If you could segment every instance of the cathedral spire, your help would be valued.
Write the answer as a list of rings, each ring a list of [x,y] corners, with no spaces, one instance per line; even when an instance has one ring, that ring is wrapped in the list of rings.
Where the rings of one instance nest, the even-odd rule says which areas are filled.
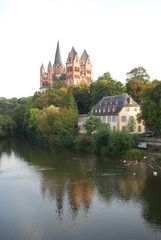
[[[59,66],[57,65],[62,66],[62,62],[61,57],[59,45],[59,40],[57,43],[56,53],[55,54],[54,67]]]

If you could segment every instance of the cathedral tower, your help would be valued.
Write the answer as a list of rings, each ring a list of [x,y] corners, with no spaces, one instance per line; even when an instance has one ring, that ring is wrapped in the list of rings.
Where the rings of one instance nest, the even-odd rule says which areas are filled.
[[[56,50],[54,63],[53,66],[53,80],[57,80],[61,78],[61,75],[65,73],[65,71],[64,67],[62,63],[61,56],[60,52],[59,41],[58,41]]]
[[[74,48],[73,46],[70,52],[69,52],[66,64],[66,86],[72,85],[76,85],[78,86],[80,82],[80,61],[77,53]]]
[[[82,55],[81,56],[80,62],[81,74],[81,83],[85,83],[89,85],[92,81],[92,67],[91,62],[89,56],[86,51],[87,50],[84,50]]]

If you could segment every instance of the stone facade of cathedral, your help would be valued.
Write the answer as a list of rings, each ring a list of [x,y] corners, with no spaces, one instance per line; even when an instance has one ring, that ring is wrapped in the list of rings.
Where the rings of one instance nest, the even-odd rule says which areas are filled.
[[[60,51],[59,43],[58,41],[55,56],[53,67],[50,61],[49,62],[48,66],[46,71],[43,64],[41,65],[40,70],[40,90],[44,90],[48,89],[49,86],[53,86],[55,82],[61,80],[65,80],[65,84],[67,87],[71,85],[74,85],[78,86],[83,83],[87,84],[89,85],[92,81],[92,67],[89,55],[87,53],[84,49],[83,53],[79,59],[79,57],[76,51],[73,46],[72,48],[68,55],[68,57],[66,63],[66,68],[64,67],[62,63]]]

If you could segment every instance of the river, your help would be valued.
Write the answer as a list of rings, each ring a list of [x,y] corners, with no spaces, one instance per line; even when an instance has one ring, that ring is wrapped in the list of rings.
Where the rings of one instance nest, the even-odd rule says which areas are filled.
[[[125,164],[119,159],[102,157],[60,149],[54,150],[45,150],[34,145],[19,140],[13,141],[0,141],[0,239],[5,240],[85,240],[108,240],[146,240],[161,239],[161,175],[154,177],[151,170],[140,164],[136,164],[129,165]]]

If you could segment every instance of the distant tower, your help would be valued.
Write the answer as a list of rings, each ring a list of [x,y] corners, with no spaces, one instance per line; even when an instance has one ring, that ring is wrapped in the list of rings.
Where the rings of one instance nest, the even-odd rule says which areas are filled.
[[[54,63],[53,68],[53,80],[56,80],[60,79],[61,75],[64,74],[65,74],[65,70],[63,65],[62,63],[60,51],[59,45],[59,41],[58,41],[56,50]]]
[[[43,63],[40,68],[40,89],[44,89],[47,88],[48,84],[48,75],[45,70]]]
[[[47,71],[48,69],[48,82],[50,85],[51,86],[52,86],[53,76],[53,70],[50,60],[48,66],[48,67]]]
[[[70,52],[69,52],[66,64],[66,86],[72,85],[76,85],[78,86],[80,82],[80,61],[77,53],[74,48],[73,46]]]
[[[81,54],[80,65],[80,70],[81,68],[80,73],[81,83],[91,84],[92,80],[92,67],[91,62],[89,56],[86,51],[87,50],[84,50],[82,56]]]

